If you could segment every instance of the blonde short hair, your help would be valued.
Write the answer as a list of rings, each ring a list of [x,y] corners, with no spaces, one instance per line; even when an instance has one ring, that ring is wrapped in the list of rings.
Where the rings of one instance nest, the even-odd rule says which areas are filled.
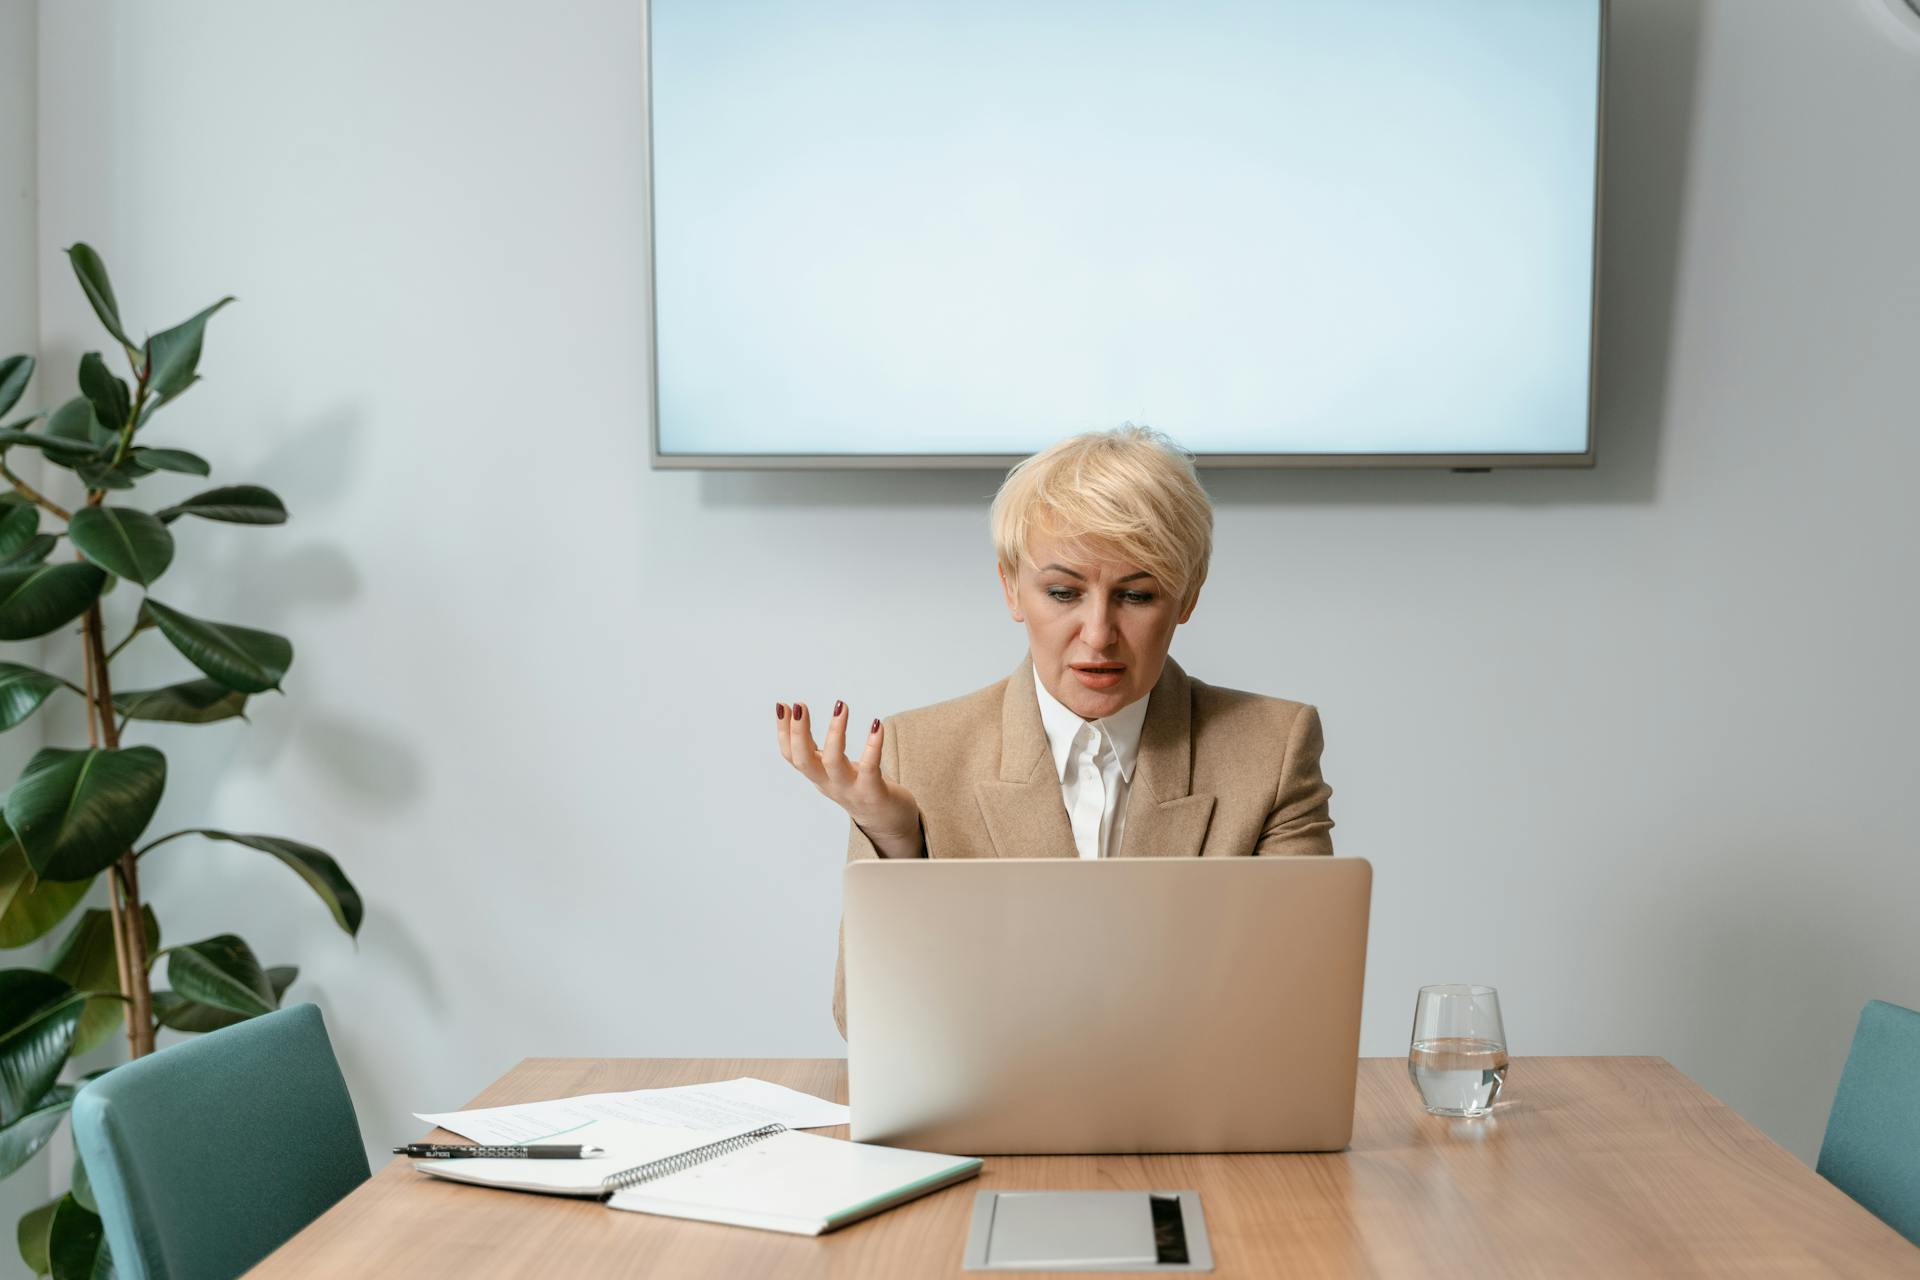
[[[1206,578],[1211,552],[1213,517],[1211,504],[1197,477],[1190,454],[1160,432],[1130,424],[1117,429],[1072,436],[1019,463],[1009,473],[994,500],[989,518],[999,565],[1011,582],[1028,556],[1028,540],[1036,532],[1082,545],[1152,572],[1164,589],[1190,604]]]

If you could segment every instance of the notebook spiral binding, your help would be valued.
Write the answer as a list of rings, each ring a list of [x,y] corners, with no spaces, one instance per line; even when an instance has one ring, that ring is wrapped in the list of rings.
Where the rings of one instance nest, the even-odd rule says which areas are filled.
[[[603,1194],[628,1189],[659,1178],[678,1173],[740,1150],[788,1130],[785,1125],[775,1123],[723,1140],[707,1144],[679,1154],[657,1160],[609,1176],[602,1181]]]

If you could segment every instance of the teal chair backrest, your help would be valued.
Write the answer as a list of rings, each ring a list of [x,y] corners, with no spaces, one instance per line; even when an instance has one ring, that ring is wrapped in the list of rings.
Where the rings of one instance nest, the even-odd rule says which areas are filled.
[[[1863,1010],[1843,1072],[1816,1166],[1817,1171],[1908,1239],[1920,1245],[1920,1013],[1882,1001],[1870,1001]]]
[[[221,1280],[241,1274],[370,1176],[357,1120],[318,1008],[308,1003],[251,1019],[120,1066],[81,1089],[72,1106],[75,1142],[84,1162],[119,1280]]]

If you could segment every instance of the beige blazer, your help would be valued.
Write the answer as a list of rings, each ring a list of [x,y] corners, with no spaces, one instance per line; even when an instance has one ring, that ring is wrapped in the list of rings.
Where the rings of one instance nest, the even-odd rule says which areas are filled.
[[[1317,711],[1309,705],[1208,685],[1190,678],[1170,657],[1151,694],[1129,792],[1120,857],[1331,855],[1330,788],[1321,777],[1322,734]],[[921,808],[928,856],[942,858],[1077,857],[1061,787],[1042,722],[1029,657],[1007,679],[968,695],[887,719],[881,772],[911,790]],[[878,855],[859,827],[850,825],[848,859],[873,858]],[[834,1019],[845,1036],[843,944],[833,999]]]

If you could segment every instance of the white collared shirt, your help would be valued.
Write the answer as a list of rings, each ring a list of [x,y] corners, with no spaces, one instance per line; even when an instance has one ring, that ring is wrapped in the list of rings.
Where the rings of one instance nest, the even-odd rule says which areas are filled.
[[[1045,687],[1035,669],[1034,680],[1042,720],[1057,770],[1078,856],[1087,859],[1114,856],[1121,849],[1127,792],[1137,759],[1142,728],[1151,693],[1107,717],[1088,722],[1056,699]]]

